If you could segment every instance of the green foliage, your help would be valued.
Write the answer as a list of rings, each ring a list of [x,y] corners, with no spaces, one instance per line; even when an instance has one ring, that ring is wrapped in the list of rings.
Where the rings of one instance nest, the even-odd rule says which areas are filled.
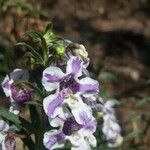
[[[19,9],[21,8],[22,10],[26,10],[27,12],[27,14],[31,15],[29,16],[33,15],[34,17],[47,16],[47,15],[42,9],[41,11],[41,7],[38,5],[33,5],[29,3],[25,0],[1,0],[0,3],[0,11],[5,12],[7,12],[10,8],[14,7]]]
[[[139,102],[138,101],[135,107],[138,108],[140,108],[146,105],[149,105],[150,103],[150,97],[146,97],[142,98]]]
[[[136,130],[138,131],[134,131],[127,134],[124,138],[124,140],[128,140],[133,139],[141,135],[142,133],[142,131],[140,130]]]
[[[52,25],[50,24],[48,24],[44,33],[37,32],[33,31],[28,31],[26,34],[32,38],[34,47],[24,42],[21,42],[16,45],[25,46],[29,51],[28,56],[30,59],[30,64],[31,68],[35,68],[35,66],[49,66],[52,60],[53,62],[57,61],[57,59],[63,56],[65,51],[64,42],[64,41],[61,37],[54,35],[52,29]]]
[[[30,123],[26,120],[20,116],[14,114],[3,108],[0,108],[0,116],[6,119],[16,125],[18,128],[23,129],[26,131],[29,131],[30,133],[34,133],[35,130],[31,123]]]
[[[117,81],[117,76],[111,72],[105,71],[101,71],[99,74],[98,79],[101,80],[106,80]]]

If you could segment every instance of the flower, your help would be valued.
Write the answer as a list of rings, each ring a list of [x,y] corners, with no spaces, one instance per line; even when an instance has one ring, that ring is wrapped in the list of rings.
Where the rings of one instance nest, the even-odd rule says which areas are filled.
[[[93,114],[86,114],[83,110],[79,113],[78,120],[78,121],[72,116],[68,118],[64,119],[56,117],[51,121],[51,125],[55,127],[61,127],[57,130],[53,130],[49,131],[44,134],[44,139],[43,141],[46,148],[50,150],[63,147],[66,141],[69,140],[72,145],[72,150],[79,150],[83,148],[85,149],[83,150],[90,150],[92,145],[92,147],[96,147],[96,143],[97,143],[95,138],[93,135],[94,131],[95,133],[97,123],[96,122],[95,118],[91,115]]]
[[[87,76],[89,76],[89,73],[86,68],[89,66],[90,59],[88,58],[88,54],[84,46],[85,45],[75,43],[71,43],[67,46],[66,51],[66,55],[69,59],[70,58],[73,56],[77,56],[81,58],[83,62],[83,67],[82,72]]]
[[[9,125],[7,124],[8,123],[2,120],[0,120],[0,149],[3,150],[15,150],[16,144],[14,137],[8,135],[9,129]]]
[[[47,115],[50,116],[51,116],[56,108],[62,104],[64,100],[68,98],[72,95],[78,93],[97,93],[99,90],[99,86],[98,82],[88,77],[84,77],[80,79],[78,78],[81,77],[82,77],[82,72],[83,64],[82,60],[78,57],[75,57],[73,56],[68,60],[66,68],[66,73],[63,72],[60,68],[53,66],[51,66],[45,69],[43,73],[42,83],[44,87],[47,91],[56,91],[55,94],[52,94],[45,98],[43,102],[44,109]]]
[[[16,84],[17,81],[28,81],[29,77],[28,71],[26,70],[19,69],[15,69],[15,70],[5,77],[3,82],[2,83],[2,87],[4,92],[7,97],[9,97],[13,108],[14,105],[17,108],[16,106],[18,105],[18,108],[20,104],[21,105],[25,102],[29,100],[30,100],[31,94],[31,90],[32,92],[31,88],[30,88],[24,84],[20,83],[21,84]]]
[[[121,135],[121,129],[119,125],[115,115],[115,111],[113,107],[114,107],[115,103],[115,101],[111,100],[109,100],[109,102],[108,100],[104,106],[103,111],[104,114],[103,119],[104,121],[102,130],[105,136],[106,136],[106,140],[108,141],[108,146],[111,147],[117,147],[121,145],[123,141],[123,137]]]

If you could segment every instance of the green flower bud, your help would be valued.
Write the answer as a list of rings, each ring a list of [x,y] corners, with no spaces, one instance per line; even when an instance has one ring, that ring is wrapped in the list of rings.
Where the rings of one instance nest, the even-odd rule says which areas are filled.
[[[65,51],[65,47],[61,45],[60,45],[56,47],[56,52],[58,56],[63,56]]]

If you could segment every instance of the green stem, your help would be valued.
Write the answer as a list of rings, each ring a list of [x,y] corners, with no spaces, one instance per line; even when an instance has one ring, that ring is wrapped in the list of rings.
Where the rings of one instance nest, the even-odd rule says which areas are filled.
[[[32,137],[28,137],[23,139],[22,138],[23,143],[27,146],[29,150],[36,150],[35,147],[35,145],[32,139],[30,138]]]

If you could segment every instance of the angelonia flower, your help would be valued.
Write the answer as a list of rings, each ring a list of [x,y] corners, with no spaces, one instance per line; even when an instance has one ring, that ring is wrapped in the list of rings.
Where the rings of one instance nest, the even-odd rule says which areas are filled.
[[[106,120],[106,106],[102,99],[98,96],[99,88],[99,83],[95,80],[90,77],[87,69],[89,62],[88,54],[83,45],[75,44],[69,42],[64,55],[68,59],[58,64],[54,64],[46,68],[43,72],[42,83],[44,87],[47,92],[52,93],[43,99],[43,106],[44,110],[50,121],[50,126],[59,128],[56,131],[56,129],[49,131],[44,134],[44,139],[43,141],[46,148],[50,150],[54,149],[61,148],[65,145],[66,141],[70,141],[72,150],[78,150],[82,149],[86,150],[90,150],[94,147],[96,147],[97,141],[93,134],[96,130],[97,122],[93,115],[92,108],[104,114],[104,128],[107,128],[108,132],[112,126],[118,122],[116,120],[108,127]],[[110,142],[119,142],[114,139],[107,138],[108,136],[104,133],[108,141],[110,147]],[[114,143],[114,147],[120,145]],[[111,114],[115,117],[115,113]],[[120,132],[118,134],[121,138]],[[119,125],[117,124],[119,129],[120,129]]]
[[[0,150],[15,150],[16,148],[16,143],[14,137],[9,135],[9,126],[7,122],[3,120],[0,120]]]
[[[108,141],[108,146],[113,148],[117,147],[121,145],[123,141],[123,137],[121,135],[121,127],[120,127],[116,118],[115,111],[113,107],[115,106],[115,101],[111,100],[109,100],[109,102],[108,100],[104,106],[103,110],[104,114],[103,119],[104,121],[102,130],[105,136],[106,136],[106,140]]]
[[[24,84],[20,83],[16,84],[16,82],[28,81],[29,77],[28,71],[26,70],[19,69],[15,69],[15,70],[5,77],[3,82],[2,83],[2,87],[4,92],[6,96],[10,98],[11,105],[10,110],[10,112],[12,112],[16,114],[18,114],[20,110],[20,106],[24,104],[24,102],[29,101],[31,99],[31,95],[32,89],[27,86]]]
[[[94,116],[94,111],[101,112],[104,121],[102,130],[108,142],[108,147],[118,147],[122,142],[121,129],[118,123],[115,115],[114,104],[111,100],[104,103],[103,99],[99,95],[99,82],[91,78],[87,68],[90,62],[88,55],[88,53],[83,45],[71,42],[71,41],[63,39],[54,35],[49,24],[44,34],[36,32],[28,32],[29,36],[33,38],[37,43],[34,48],[26,43],[25,44],[30,50],[30,71],[33,83],[30,82],[29,77],[29,71],[21,69],[16,69],[5,77],[1,85],[5,94],[10,100],[10,104],[9,112],[14,113],[18,120],[18,116],[25,104],[33,105],[34,111],[29,109],[31,117],[31,123],[33,122],[39,124],[36,129],[38,132],[33,131],[35,139],[35,148],[38,145],[42,150],[44,145],[46,149],[51,150],[61,148],[71,144],[71,150],[91,150],[97,146],[97,141],[94,135],[97,127],[97,122]],[[9,134],[10,132],[8,123],[1,120],[0,123],[0,149],[5,150],[15,150],[15,138]],[[19,120],[22,129],[30,130],[27,132],[27,136],[32,130],[27,128],[21,121],[25,119]],[[39,73],[35,79],[32,75],[37,71],[38,68]],[[43,141],[40,141],[39,139],[43,134]],[[33,103],[27,102],[33,99]],[[48,125],[49,129],[45,129]],[[35,96],[33,92],[37,93]]]

